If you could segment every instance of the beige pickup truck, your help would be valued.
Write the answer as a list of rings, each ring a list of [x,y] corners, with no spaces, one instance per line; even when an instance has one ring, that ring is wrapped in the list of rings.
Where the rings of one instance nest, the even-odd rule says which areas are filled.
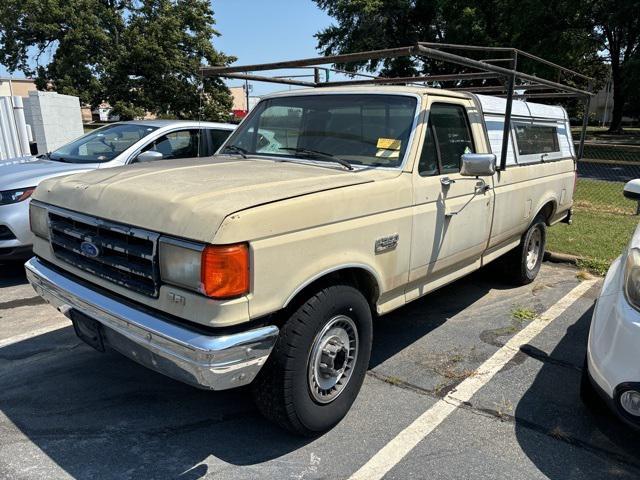
[[[293,431],[306,434],[325,431],[344,418],[361,387],[370,358],[373,320],[500,258],[515,284],[526,284],[536,277],[544,254],[546,227],[569,218],[575,180],[575,156],[566,112],[560,107],[513,101],[506,167],[496,171],[496,156],[500,158],[505,112],[504,99],[445,90],[406,86],[347,86],[291,91],[264,97],[213,158],[148,163],[48,180],[36,188],[30,213],[35,255],[26,265],[28,278],[38,293],[72,319],[77,335],[100,351],[110,347],[154,370],[204,389],[220,390],[251,384],[257,405],[266,417]]]

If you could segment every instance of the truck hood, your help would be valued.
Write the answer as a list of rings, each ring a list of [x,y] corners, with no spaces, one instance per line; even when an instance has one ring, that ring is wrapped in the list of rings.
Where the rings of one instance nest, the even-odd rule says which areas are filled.
[[[86,171],[98,168],[99,164],[81,164],[67,163],[48,160],[31,156],[26,156],[0,161],[0,191],[28,187],[36,186],[45,179],[57,176]]]
[[[299,196],[373,181],[371,174],[364,170],[348,171],[330,165],[326,167],[256,158],[242,159],[222,157],[203,159],[189,159],[157,162],[125,167],[99,170],[47,181],[41,184],[34,194],[33,199],[82,213],[175,236],[206,242],[211,242],[222,221],[229,215],[249,208]]]

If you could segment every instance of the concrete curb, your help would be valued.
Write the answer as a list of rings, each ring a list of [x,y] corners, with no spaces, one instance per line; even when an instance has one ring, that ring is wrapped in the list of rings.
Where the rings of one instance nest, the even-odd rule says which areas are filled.
[[[544,260],[549,261],[555,263],[568,263],[577,266],[580,257],[573,255],[546,251],[544,256]]]

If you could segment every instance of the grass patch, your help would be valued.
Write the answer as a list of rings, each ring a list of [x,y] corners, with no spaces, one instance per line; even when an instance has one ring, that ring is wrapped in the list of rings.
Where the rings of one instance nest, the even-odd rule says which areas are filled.
[[[514,308],[511,312],[512,318],[520,322],[529,321],[534,320],[538,315],[534,310],[527,308],[518,306]]]
[[[597,212],[576,208],[572,225],[560,224],[549,229],[547,239],[547,249],[556,252],[570,254],[582,257],[580,268],[585,268],[591,271],[599,271],[606,270],[611,261],[615,259],[623,251],[637,226],[638,220],[636,216],[619,215]]]
[[[572,225],[560,224],[548,230],[547,241],[547,248],[551,251],[575,255],[581,258],[578,263],[578,267],[598,275],[604,275],[610,264],[625,248],[638,224],[640,217],[635,215],[636,203],[624,198],[622,194],[624,183],[579,179],[574,199],[574,216]]]
[[[577,183],[574,200],[575,208],[600,213],[604,212],[608,213],[633,215],[635,214],[637,202],[627,199],[623,195],[624,182],[613,182],[607,181],[586,179],[580,178]]]

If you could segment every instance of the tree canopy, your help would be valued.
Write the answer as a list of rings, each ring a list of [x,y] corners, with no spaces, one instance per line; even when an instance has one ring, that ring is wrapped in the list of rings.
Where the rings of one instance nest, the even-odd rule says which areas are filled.
[[[334,19],[335,23],[316,34],[319,49],[326,55],[348,53],[363,50],[410,45],[418,41],[475,44],[487,46],[508,46],[524,50],[587,75],[596,76],[601,85],[610,67],[614,88],[614,120],[611,129],[619,129],[624,105],[632,101],[633,93],[622,82],[624,68],[640,56],[638,28],[640,24],[640,0],[558,0],[550,1],[528,0],[313,0]],[[380,70],[383,75],[397,76],[438,71],[438,62],[423,62],[414,58],[397,58],[345,65],[352,70],[364,67],[371,71]],[[545,75],[544,68],[527,63],[520,67],[531,73]]]
[[[0,62],[12,72],[20,71],[29,76],[35,76],[38,87],[42,89],[51,88],[60,93],[79,96],[83,103],[95,107],[105,100],[125,119],[151,112],[158,115],[181,118],[227,119],[231,108],[231,98],[228,90],[219,79],[199,77],[199,68],[202,63],[214,65],[228,64],[235,59],[218,52],[211,42],[218,35],[211,7],[207,0],[4,0],[0,5]]]

